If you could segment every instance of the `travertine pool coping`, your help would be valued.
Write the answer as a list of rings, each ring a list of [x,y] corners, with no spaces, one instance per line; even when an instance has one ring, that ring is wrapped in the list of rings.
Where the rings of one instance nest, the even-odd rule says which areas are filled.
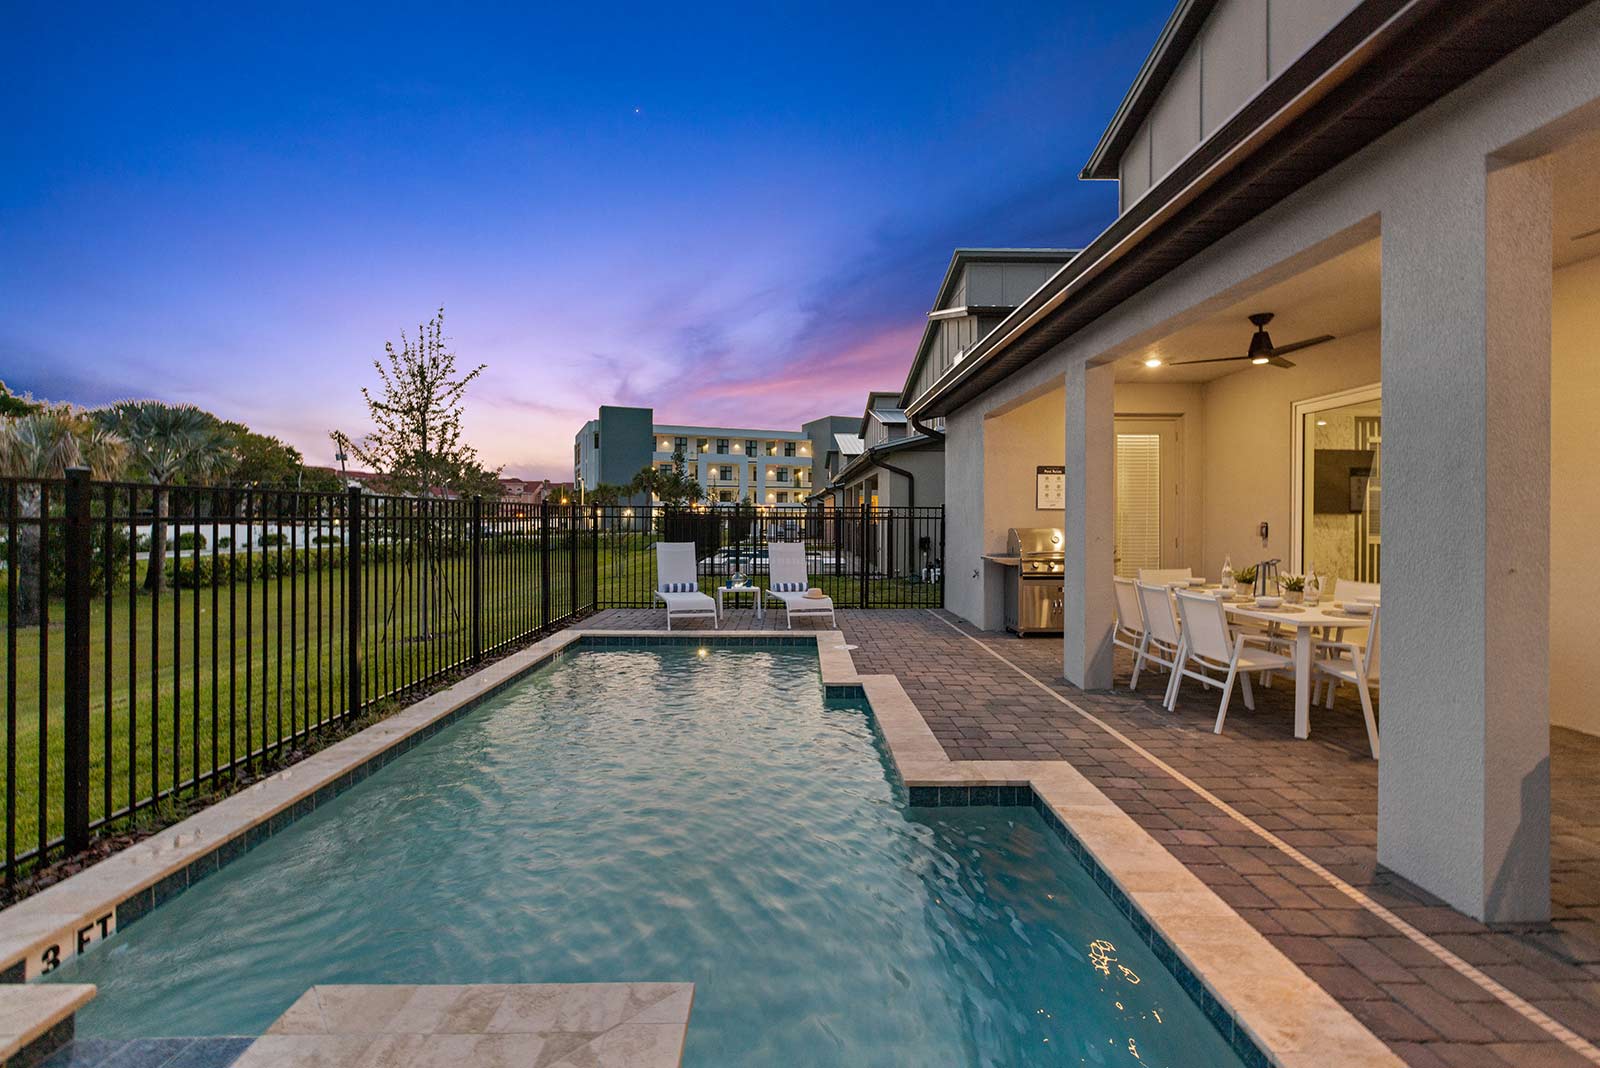
[[[0,1064],[7,1064],[16,1059],[18,1063],[35,1064],[72,1039],[74,1012],[94,996],[96,988],[89,984],[51,984],[45,985],[11,987],[0,1000]]]
[[[1270,1063],[1288,1067],[1337,1064],[1360,1068],[1403,1064],[1389,1049],[1066,761],[951,761],[893,675],[857,675],[845,636],[840,631],[692,631],[568,629],[542,640],[261,782],[0,913],[0,983],[31,979],[126,925],[420,742],[481,701],[577,643],[816,645],[825,693],[838,697],[863,696],[913,804],[1032,804],[1073,850],[1248,1063]]]
[[[462,1065],[536,1065],[557,1068],[679,1068],[695,989],[692,983],[579,983],[567,984],[405,985],[324,985],[311,988],[235,1061],[234,1068],[347,1068],[381,1065],[396,1068],[444,1068]]]

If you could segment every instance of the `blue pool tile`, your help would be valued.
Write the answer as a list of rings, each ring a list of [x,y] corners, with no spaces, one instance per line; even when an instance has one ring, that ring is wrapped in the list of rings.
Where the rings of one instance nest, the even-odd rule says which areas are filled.
[[[1000,804],[999,795],[1000,788],[996,786],[976,785],[969,788],[969,804],[976,806],[995,806]]]
[[[1270,1068],[1271,1062],[1267,1055],[1241,1027],[1234,1025],[1231,1046],[1248,1068]]]
[[[244,854],[248,850],[247,841],[248,836],[247,832],[236,836],[223,843],[215,852],[219,868],[225,866]]]
[[[235,1063],[254,1040],[248,1037],[198,1038],[161,1068],[228,1068]]]
[[[106,1059],[98,1068],[164,1068],[177,1056],[193,1043],[194,1039],[184,1038],[170,1039],[131,1039],[119,1050]]]
[[[969,804],[969,789],[963,785],[954,787],[939,787],[939,806],[965,806]]]
[[[126,928],[150,912],[154,906],[153,893],[150,888],[145,888],[120,902],[116,907],[116,923],[119,930]]]
[[[908,804],[914,807],[935,807],[939,804],[938,787],[922,786],[910,786],[908,790]]]
[[[42,1062],[41,1068],[101,1068],[115,1054],[129,1043],[126,1039],[91,1039],[75,1039]]]
[[[0,973],[0,984],[6,984],[21,983],[25,981],[25,962],[19,960]]]
[[[153,907],[158,907],[167,901],[177,896],[188,888],[188,876],[187,869],[182,869],[167,876],[156,883],[152,890],[153,894]]]
[[[191,886],[219,870],[220,866],[219,849],[214,849],[187,865],[187,885]]]

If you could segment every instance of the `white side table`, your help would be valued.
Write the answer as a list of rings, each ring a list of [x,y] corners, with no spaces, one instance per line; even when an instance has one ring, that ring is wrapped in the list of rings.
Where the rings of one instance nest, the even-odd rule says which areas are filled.
[[[754,608],[758,622],[763,619],[763,601],[762,590],[759,586],[752,584],[741,586],[729,586],[722,584],[716,587],[716,598],[719,624],[724,608],[724,595],[738,595],[748,593],[753,595]]]

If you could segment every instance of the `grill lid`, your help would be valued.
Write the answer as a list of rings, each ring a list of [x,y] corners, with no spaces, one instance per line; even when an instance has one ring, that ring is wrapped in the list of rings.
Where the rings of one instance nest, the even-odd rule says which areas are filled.
[[[1016,555],[1022,557],[1041,557],[1064,558],[1064,532],[1059,528],[1036,527],[1034,528],[1010,528],[1007,537],[1007,555]]]

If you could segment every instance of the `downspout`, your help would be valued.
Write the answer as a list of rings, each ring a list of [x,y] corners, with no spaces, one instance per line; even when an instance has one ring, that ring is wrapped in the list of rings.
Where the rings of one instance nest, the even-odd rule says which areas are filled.
[[[889,472],[904,477],[908,483],[908,499],[907,508],[915,508],[915,478],[913,474],[905,469],[897,467],[874,457],[874,464]]]
[[[920,416],[907,412],[912,428],[936,442],[943,442],[946,436],[944,432],[931,427],[921,421]]]

